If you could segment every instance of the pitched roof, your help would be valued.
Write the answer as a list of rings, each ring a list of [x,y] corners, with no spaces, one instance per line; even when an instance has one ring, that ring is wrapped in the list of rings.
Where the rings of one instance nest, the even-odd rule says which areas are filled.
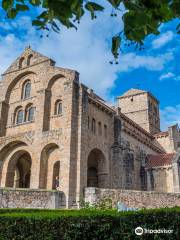
[[[172,164],[172,160],[175,155],[175,153],[166,153],[166,154],[150,155],[148,155],[147,159],[146,168],[152,168],[157,167],[170,165]]]
[[[146,93],[146,91],[138,89],[132,89],[134,88],[131,89],[124,93],[121,97],[126,97],[135,95],[139,94]]]
[[[33,55],[34,56],[33,59],[33,64],[41,63],[42,62],[51,60],[52,61],[55,63],[53,60],[48,57],[45,56],[40,53],[33,50],[32,50],[30,46],[28,47],[26,47],[24,51],[10,66],[2,75],[4,75],[8,73],[10,73],[14,71],[18,71],[19,69],[19,63],[20,59],[24,58],[26,60],[29,55]]]

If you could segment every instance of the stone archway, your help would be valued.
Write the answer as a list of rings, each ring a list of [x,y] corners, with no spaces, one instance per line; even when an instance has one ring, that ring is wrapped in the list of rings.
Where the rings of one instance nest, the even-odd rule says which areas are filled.
[[[94,187],[105,188],[109,185],[109,181],[107,167],[107,162],[105,156],[101,150],[97,149],[93,149],[89,154],[88,158],[87,173],[87,187]]]
[[[54,143],[50,143],[44,147],[41,153],[40,162],[40,166],[39,183],[39,188],[42,189],[52,189],[53,181],[53,167],[55,162],[59,160],[59,155],[60,155],[59,151],[59,147],[58,145]]]
[[[2,144],[1,143],[0,152],[0,186],[3,187],[1,186],[5,187],[5,184],[6,174],[8,166],[9,160],[12,156],[14,154],[21,149],[21,150],[25,150],[29,151],[25,148],[27,148],[27,143],[22,141],[20,140],[22,139],[17,140],[16,138],[16,141],[12,141],[6,142],[6,145]],[[17,176],[18,172],[16,169],[16,174]]]
[[[27,151],[23,150],[19,150],[13,154],[9,160],[7,168],[6,176],[5,187],[13,187],[24,188],[28,188],[30,187],[30,183],[31,167],[32,162],[30,154]]]

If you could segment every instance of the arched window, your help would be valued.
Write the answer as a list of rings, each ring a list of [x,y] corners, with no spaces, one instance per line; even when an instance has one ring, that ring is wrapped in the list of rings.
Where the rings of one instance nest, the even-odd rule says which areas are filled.
[[[23,67],[24,57],[22,57],[21,59],[20,57],[19,64],[19,69],[21,69]]]
[[[34,107],[32,107],[29,109],[28,120],[29,121],[33,121],[34,119],[34,109],[35,111]]]
[[[18,111],[17,112],[16,124],[20,124],[23,123],[23,115],[24,117],[23,110],[21,109]]]
[[[55,104],[55,109],[54,114],[57,115],[63,114],[62,113],[62,101],[61,100],[57,100]]]
[[[34,120],[34,116],[35,108],[31,105],[33,104],[31,104],[27,106],[25,112],[25,120],[26,122],[30,122]]]
[[[30,97],[31,91],[31,83],[32,82],[29,81],[25,82],[25,83],[23,87],[22,98],[25,99]]]
[[[34,55],[30,54],[27,59],[27,66],[30,66],[31,62],[31,60],[33,56]]]

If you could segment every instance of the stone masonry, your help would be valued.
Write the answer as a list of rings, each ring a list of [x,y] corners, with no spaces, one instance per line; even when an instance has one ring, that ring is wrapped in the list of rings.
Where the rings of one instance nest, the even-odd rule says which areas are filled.
[[[78,207],[80,197],[83,196],[85,187],[94,187],[110,189],[144,190],[171,192],[179,192],[180,158],[180,132],[177,125],[169,128],[167,132],[160,132],[159,109],[159,103],[153,95],[145,91],[135,89],[131,89],[118,99],[116,106],[111,106],[86,86],[79,82],[79,73],[73,70],[57,67],[52,59],[34,51],[29,46],[2,75],[2,79],[0,83],[0,184],[1,188],[28,189],[36,192],[39,188],[42,196],[42,191],[54,190],[60,185],[59,191],[63,194],[63,201],[66,207]],[[171,156],[166,154],[173,153]]]
[[[118,202],[122,203],[129,208],[162,208],[180,206],[180,194],[178,193],[164,193],[160,192],[138,191],[130,190],[110,189],[90,188],[86,188],[85,191],[85,201],[91,205],[98,204],[102,203],[103,201],[105,202],[110,199],[112,200],[112,205],[115,209],[116,208]]]

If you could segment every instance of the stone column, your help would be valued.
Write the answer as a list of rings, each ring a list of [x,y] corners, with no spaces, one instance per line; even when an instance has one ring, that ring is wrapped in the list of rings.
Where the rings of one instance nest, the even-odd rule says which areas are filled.
[[[38,145],[35,150],[36,153],[33,153],[32,156],[31,174],[30,179],[30,188],[33,189],[38,189],[39,187],[39,182],[40,166],[40,158],[41,150],[39,153],[38,149]]]
[[[87,135],[88,121],[88,98],[87,89],[86,87],[81,85],[79,91],[79,96],[77,104],[78,106],[78,110],[77,129],[77,171],[76,173],[77,177],[76,196],[76,201],[79,206],[79,204],[80,199],[83,195],[83,191],[85,186],[87,186],[87,141],[88,133]]]
[[[123,150],[121,144],[121,122],[119,118],[115,116],[114,119],[114,143],[111,148],[111,155],[110,174],[110,184],[111,188],[122,188],[123,186],[123,180],[122,176],[123,172]]]
[[[180,163],[177,161],[178,162],[174,162],[172,165],[173,174],[173,178],[174,192],[180,192],[180,168],[179,170],[180,166],[179,167]]]

